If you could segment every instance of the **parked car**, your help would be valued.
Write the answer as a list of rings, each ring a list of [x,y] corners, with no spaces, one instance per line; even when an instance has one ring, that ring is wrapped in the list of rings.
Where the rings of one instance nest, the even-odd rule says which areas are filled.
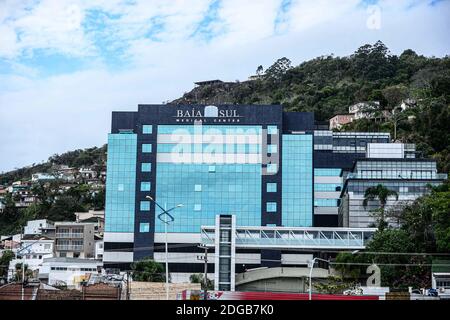
[[[431,289],[428,289],[428,296],[438,297],[437,296],[439,295],[437,290],[433,288],[429,288]]]

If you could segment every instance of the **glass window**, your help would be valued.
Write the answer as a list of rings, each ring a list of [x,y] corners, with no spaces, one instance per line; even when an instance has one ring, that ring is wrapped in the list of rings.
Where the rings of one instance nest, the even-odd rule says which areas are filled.
[[[151,172],[151,163],[142,163],[141,166],[141,171],[144,172]]]
[[[201,211],[201,204],[195,204],[194,207],[194,211]]]
[[[283,155],[282,164],[283,168],[282,173],[282,201],[281,205],[282,211],[282,225],[292,227],[301,227],[312,226],[312,220],[313,214],[312,210],[313,196],[313,146],[312,135],[304,134],[290,134],[282,136],[282,151]]]
[[[269,212],[276,212],[277,210],[277,203],[275,202],[267,202],[266,205],[266,211]]]
[[[151,231],[149,230],[150,224],[148,223],[140,223],[139,230],[141,233],[145,233]]]
[[[142,144],[142,152],[145,153],[151,153],[152,151],[152,144]]]
[[[142,129],[142,133],[145,134],[152,134],[152,125],[143,125]]]
[[[141,191],[150,191],[151,189],[151,183],[149,182],[141,182]]]
[[[267,172],[270,173],[276,173],[277,171],[277,164],[267,164]]]
[[[273,135],[278,134],[278,130],[277,126],[268,126],[267,128],[268,134]]]
[[[215,215],[210,212],[217,212],[236,215],[236,224],[242,226],[261,225],[261,211],[265,212],[265,202],[261,202],[261,193],[266,191],[266,184],[261,189],[263,168],[261,163],[223,163],[220,158],[216,163],[171,163],[159,162],[151,167],[156,177],[156,185],[151,187],[155,193],[155,198],[161,204],[167,203],[168,208],[180,204],[185,205],[174,211],[175,221],[170,224],[170,232],[179,233],[198,233],[201,225],[215,225]],[[238,126],[242,133],[236,132],[237,125],[222,125],[202,125],[201,131],[207,134],[218,134],[214,132],[227,134],[231,131],[241,135],[246,133],[262,135],[262,126]],[[195,130],[193,125],[159,125],[156,131],[160,134],[193,134]],[[164,232],[164,224],[155,219],[155,232]],[[219,147],[216,152],[228,152],[228,146],[222,142],[215,145]],[[242,148],[237,148],[238,144],[244,146],[244,139],[241,142],[232,144],[234,152],[243,152]],[[162,213],[161,209],[152,205],[151,210],[155,210],[155,215]],[[200,211],[193,211],[196,204],[202,205]],[[260,147],[255,149],[260,155],[262,151]],[[194,150],[194,142],[188,150]],[[174,146],[170,146],[166,150],[171,151]],[[206,145],[197,144],[202,148]],[[249,143],[245,144],[245,151]],[[155,149],[160,147],[160,143]]]
[[[140,204],[140,210],[143,211],[150,211],[150,201],[141,201]]]
[[[277,192],[277,183],[267,183],[267,192]]]
[[[277,145],[273,144],[269,144],[267,147],[267,152],[270,153],[277,153],[277,149],[278,149]]]

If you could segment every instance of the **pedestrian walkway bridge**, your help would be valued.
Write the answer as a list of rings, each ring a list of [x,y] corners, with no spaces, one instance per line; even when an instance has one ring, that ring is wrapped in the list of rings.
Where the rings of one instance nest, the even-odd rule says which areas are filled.
[[[233,228],[235,232],[216,232],[216,226],[202,226],[201,231],[201,239],[203,244],[211,247],[215,246],[216,236],[222,234],[220,241],[230,241],[229,236],[231,233],[234,237],[233,241],[236,248],[281,249],[285,248],[300,249],[326,249],[355,250],[364,249],[376,230],[376,228],[345,228],[299,227],[247,227],[237,226]]]

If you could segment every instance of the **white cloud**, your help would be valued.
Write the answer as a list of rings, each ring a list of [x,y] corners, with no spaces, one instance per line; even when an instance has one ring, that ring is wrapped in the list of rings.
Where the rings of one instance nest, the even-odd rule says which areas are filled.
[[[281,4],[280,0],[243,1],[238,0],[224,1],[220,8],[216,24],[222,25],[221,27],[216,26],[217,29],[224,28],[227,32],[217,39],[215,44],[220,43],[225,46],[241,44],[247,42],[254,42],[268,37],[274,35],[274,24],[278,10]]]
[[[18,53],[17,38],[15,31],[10,27],[6,25],[0,25],[0,57],[11,58],[15,57]]]
[[[295,0],[291,6],[291,9],[287,15],[289,20],[286,22],[288,25],[287,30],[304,31],[318,25],[337,19],[347,19],[346,14],[352,11],[354,11],[360,1],[358,0],[343,0],[339,1],[321,0],[310,1],[306,0]]]
[[[199,36],[191,36],[205,16],[212,1],[171,1],[167,0],[135,1],[135,6],[120,0],[66,1],[44,0],[39,2],[0,1],[0,63],[7,63],[13,71],[9,74],[0,74],[0,135],[2,139],[0,146],[0,171],[22,166],[45,159],[53,153],[105,143],[110,124],[111,110],[136,110],[138,103],[157,103],[178,97],[191,88],[194,81],[215,78],[231,81],[246,78],[261,64],[266,67],[279,57],[285,56],[297,63],[324,54],[348,55],[361,45],[382,39],[395,54],[409,47],[422,54],[441,56],[449,53],[448,39],[450,4],[448,0],[431,7],[425,2],[417,2],[411,7],[411,1],[381,1],[381,29],[369,30],[366,24],[368,16],[364,6],[358,6],[354,0],[336,1],[294,1],[284,16],[281,34],[276,32],[275,20],[282,0],[245,1],[223,0],[217,10],[217,17],[208,27],[212,34],[219,33],[208,41]],[[30,53],[39,48],[54,52],[59,52],[71,57],[88,55],[92,63],[83,71],[41,78],[34,68],[40,65],[27,65],[20,58],[22,53]],[[117,69],[109,69],[96,54],[101,50],[96,43],[100,38],[109,40],[113,48],[122,47],[127,60]],[[117,16],[113,18],[103,15],[104,30],[84,27],[90,10],[101,10]],[[164,24],[158,35],[160,42],[152,41],[144,37],[151,28],[154,17]],[[64,20],[73,12],[77,18],[70,21]]]

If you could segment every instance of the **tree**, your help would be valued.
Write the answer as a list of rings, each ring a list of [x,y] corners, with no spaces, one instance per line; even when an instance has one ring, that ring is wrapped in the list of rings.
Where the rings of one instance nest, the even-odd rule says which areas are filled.
[[[165,270],[164,265],[155,261],[151,259],[144,259],[137,262],[134,262],[131,267],[132,271],[132,276],[135,281],[156,282],[166,282],[165,275]]]
[[[385,208],[387,201],[389,197],[394,196],[398,201],[398,193],[385,187],[384,185],[379,184],[375,187],[370,187],[366,190],[364,196],[363,205],[366,209],[369,201],[372,201],[376,199],[380,202],[379,215],[379,219],[378,228],[382,230],[387,226],[385,219]]]
[[[266,78],[274,80],[280,80],[283,75],[289,70],[292,68],[291,63],[291,62],[288,58],[284,57],[279,59],[276,62],[268,68],[265,73]]]
[[[333,276],[329,276],[324,282],[318,282],[313,285],[316,289],[318,292],[328,294],[342,294],[344,290],[348,289],[355,286],[355,283],[353,282],[346,281],[342,278]]]
[[[204,281],[204,275],[202,274],[192,274],[190,277],[190,282],[193,283],[200,283],[201,285],[201,289],[204,290],[205,290]],[[214,282],[210,279],[208,277],[207,282],[207,290],[214,290]]]
[[[450,181],[447,179],[445,183],[439,186],[432,188],[431,194],[425,196],[416,201],[423,202],[429,216],[431,213],[431,223],[437,251],[442,252],[450,252]]]
[[[402,85],[396,85],[394,86],[390,86],[383,89],[382,92],[383,97],[386,99],[387,103],[387,107],[392,110],[400,105],[402,101],[408,97],[408,89],[406,86]]]
[[[376,231],[372,239],[367,245],[365,250],[359,253],[354,255],[347,253],[339,253],[336,258],[336,262],[345,261],[346,264],[341,267],[337,263],[335,268],[340,268],[345,267],[347,277],[357,279],[361,276],[366,274],[366,269],[369,264],[379,264],[381,275],[381,285],[393,288],[400,288],[404,289],[410,286],[417,288],[429,286],[430,280],[430,269],[422,265],[430,262],[428,256],[412,255],[403,255],[400,253],[414,253],[416,249],[415,245],[411,240],[410,235],[406,230],[389,228]]]
[[[6,277],[8,273],[9,264],[12,259],[13,259],[15,255],[14,254],[11,250],[5,250],[0,257],[0,278]]]
[[[23,266],[24,270],[23,271],[25,272],[22,272],[22,263],[16,263],[15,268],[14,281],[19,282],[25,281],[24,282],[28,281],[29,278],[33,277],[33,271],[30,269],[29,268],[27,264],[26,264]],[[23,281],[22,277],[23,273],[25,277]]]
[[[264,69],[262,65],[259,65],[256,70],[256,74],[259,76],[263,74],[263,69]]]

